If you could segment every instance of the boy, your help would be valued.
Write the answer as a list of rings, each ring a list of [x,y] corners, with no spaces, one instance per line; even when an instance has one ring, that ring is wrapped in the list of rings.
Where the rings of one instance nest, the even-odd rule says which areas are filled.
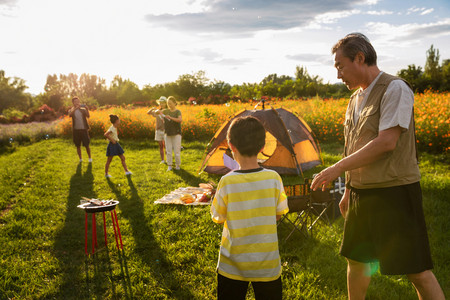
[[[287,199],[280,176],[274,171],[265,169],[259,166],[256,155],[263,150],[265,143],[265,130],[263,126],[256,118],[250,116],[236,119],[231,123],[227,133],[227,139],[235,159],[239,165],[239,169],[232,171],[221,178],[211,208],[212,220],[217,223],[224,223],[223,232],[217,268],[218,276],[218,284],[217,291],[218,299],[245,299],[249,282],[252,282],[256,299],[282,299],[281,267],[278,247],[277,228],[277,220],[284,214],[288,212]]]

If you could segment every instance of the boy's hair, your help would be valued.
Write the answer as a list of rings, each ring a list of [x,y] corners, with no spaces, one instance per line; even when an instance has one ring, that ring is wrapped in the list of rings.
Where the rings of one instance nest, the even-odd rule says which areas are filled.
[[[110,122],[113,124],[120,118],[116,115],[111,114],[110,116],[109,114],[110,120]]]
[[[265,145],[265,129],[259,120],[251,116],[247,116],[245,117],[240,117],[233,120],[227,132],[227,138],[228,142],[235,146],[241,155],[246,156],[254,156],[258,154]]]

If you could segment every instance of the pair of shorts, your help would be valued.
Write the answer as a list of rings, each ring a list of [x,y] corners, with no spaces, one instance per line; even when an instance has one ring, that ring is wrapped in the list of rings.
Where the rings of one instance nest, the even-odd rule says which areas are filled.
[[[89,146],[90,142],[90,137],[87,129],[74,129],[73,132],[73,141],[76,147],[80,147],[82,143],[85,147]]]
[[[352,260],[363,263],[379,263],[381,274],[392,275],[399,275],[419,273],[433,268],[427,232],[422,205],[422,194],[420,182],[411,184],[393,187],[373,189],[359,189],[351,188],[349,208],[344,226],[344,234],[340,251],[341,255]]]
[[[164,141],[165,137],[165,132],[162,130],[156,130],[155,133],[155,141]]]
[[[244,281],[231,279],[219,274],[218,273],[217,279],[218,283],[217,290],[217,300],[245,300],[249,284],[249,281]],[[264,299],[265,300],[282,300],[282,286],[281,275],[279,278],[273,281],[265,282],[251,282],[254,292],[256,300]]]
[[[107,147],[106,156],[116,156],[121,155],[125,152],[124,151],[120,144],[117,142],[114,144],[110,142],[109,143]]]

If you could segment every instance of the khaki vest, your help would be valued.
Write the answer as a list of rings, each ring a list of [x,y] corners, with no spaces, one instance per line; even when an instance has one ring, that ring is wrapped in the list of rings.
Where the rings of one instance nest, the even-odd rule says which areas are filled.
[[[379,188],[403,185],[418,182],[420,179],[420,173],[416,153],[414,121],[414,113],[409,124],[409,129],[401,133],[394,151],[383,154],[385,155],[375,162],[360,168],[346,172],[346,185],[360,189]],[[345,156],[350,155],[360,149],[372,140],[378,136],[378,132],[380,115],[380,106],[382,98],[390,82],[398,78],[389,74],[383,73],[378,79],[368,97],[366,103],[362,109],[358,121],[354,124],[354,113],[356,97],[356,92],[350,99],[344,127],[345,141]]]

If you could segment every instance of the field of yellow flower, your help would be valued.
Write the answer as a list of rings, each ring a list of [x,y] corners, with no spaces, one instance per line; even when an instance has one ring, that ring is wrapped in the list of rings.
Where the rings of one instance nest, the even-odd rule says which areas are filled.
[[[430,152],[450,152],[450,93],[439,93],[427,92],[422,94],[415,94],[415,105],[416,137],[419,148]],[[327,99],[314,98],[306,100],[287,100],[279,101],[270,98],[266,103],[266,108],[272,106],[276,108],[281,107],[289,109],[302,118],[310,125],[315,136],[319,142],[343,142],[343,122],[348,99]],[[183,117],[182,130],[183,139],[190,140],[209,140],[224,121],[228,120],[237,112],[243,109],[253,109],[256,103],[248,102],[235,102],[230,104],[220,105],[178,105]],[[110,127],[109,114],[117,114],[121,120],[119,131],[119,138],[153,138],[155,118],[147,114],[148,108],[126,108],[115,107],[107,109],[92,111],[89,121],[91,128],[91,136],[100,137]],[[58,132],[64,136],[71,136],[71,121],[70,117],[65,117],[58,125]]]

